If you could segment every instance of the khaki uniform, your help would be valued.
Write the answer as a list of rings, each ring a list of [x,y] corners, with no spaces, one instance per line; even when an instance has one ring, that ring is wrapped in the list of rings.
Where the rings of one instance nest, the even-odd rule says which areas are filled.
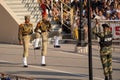
[[[33,32],[33,25],[30,23],[26,23],[28,24],[24,23],[19,25],[18,37],[19,41],[22,41],[24,50],[23,53],[23,57],[28,57],[28,50],[31,37],[31,35]]]
[[[35,34],[34,32],[31,36],[31,41],[33,41],[33,40],[41,37],[41,35],[40,34],[35,32]]]
[[[41,55],[44,56],[47,54],[47,50],[48,38],[48,32],[50,31],[51,27],[51,26],[50,22],[46,20],[41,20],[43,21],[38,22],[36,28],[35,27],[35,32],[39,32],[41,35],[42,39],[42,48]],[[40,29],[40,32],[39,31]]]

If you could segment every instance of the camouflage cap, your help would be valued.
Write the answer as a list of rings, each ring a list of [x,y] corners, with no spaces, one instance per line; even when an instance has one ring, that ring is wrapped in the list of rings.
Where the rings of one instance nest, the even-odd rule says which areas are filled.
[[[107,24],[102,24],[102,27],[104,28],[108,28],[111,27]]]
[[[31,16],[27,15],[25,16],[25,20],[28,19],[30,19],[30,17]]]

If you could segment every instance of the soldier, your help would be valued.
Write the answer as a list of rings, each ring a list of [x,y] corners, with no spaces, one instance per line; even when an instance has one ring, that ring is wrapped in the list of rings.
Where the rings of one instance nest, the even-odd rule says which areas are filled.
[[[34,33],[34,39],[33,37],[34,41],[34,50],[39,50],[40,48],[40,34],[38,33]]]
[[[61,35],[61,31],[60,30],[58,31],[54,31],[49,34],[49,37],[53,37],[54,40],[53,45],[54,43],[54,48],[60,48],[61,47],[60,44]]]
[[[27,61],[28,53],[29,45],[31,37],[31,35],[33,32],[33,24],[30,23],[30,16],[25,16],[25,23],[19,25],[18,37],[19,43],[19,44],[23,44],[23,49],[24,47],[23,54],[23,63],[24,67],[28,67]]]
[[[55,36],[54,37],[54,48],[60,48],[61,47],[59,43],[60,39],[60,37],[61,36],[57,35]]]
[[[37,23],[37,25],[35,29],[35,32],[38,32],[41,34],[42,40],[42,49],[41,54],[42,58],[41,62],[41,66],[46,66],[45,59],[45,58],[47,51],[48,37],[48,32],[49,32],[51,28],[51,24],[50,23],[47,19],[47,14],[43,14],[45,15],[42,15],[43,19]],[[40,31],[41,32],[39,32],[39,31]]]
[[[98,36],[100,39],[100,43],[99,41],[100,47],[100,56],[102,64],[105,77],[105,80],[112,80],[112,33],[108,24],[102,24],[103,30],[103,32],[96,32],[96,28],[98,27],[94,27],[93,29],[93,33],[97,35],[95,36]]]

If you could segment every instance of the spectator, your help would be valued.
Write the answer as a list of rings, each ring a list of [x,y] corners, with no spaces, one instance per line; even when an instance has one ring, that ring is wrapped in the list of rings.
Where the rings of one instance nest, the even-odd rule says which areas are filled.
[[[78,40],[78,30],[80,19],[79,17],[76,17],[75,20],[73,27],[73,35],[74,39]]]
[[[117,7],[117,11],[116,9],[118,19],[120,20],[120,3]]]
[[[40,7],[42,10],[42,16],[47,14],[47,10],[46,12],[47,7],[45,1],[43,0],[38,0]]]

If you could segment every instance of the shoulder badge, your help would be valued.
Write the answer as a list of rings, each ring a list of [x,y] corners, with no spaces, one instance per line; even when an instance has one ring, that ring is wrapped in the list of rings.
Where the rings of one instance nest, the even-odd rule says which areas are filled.
[[[42,21],[38,22],[37,24],[38,28],[40,25],[41,27]]]
[[[25,25],[21,24],[20,23],[19,27],[23,27]]]
[[[28,24],[31,26],[33,26],[33,24],[31,23]]]

